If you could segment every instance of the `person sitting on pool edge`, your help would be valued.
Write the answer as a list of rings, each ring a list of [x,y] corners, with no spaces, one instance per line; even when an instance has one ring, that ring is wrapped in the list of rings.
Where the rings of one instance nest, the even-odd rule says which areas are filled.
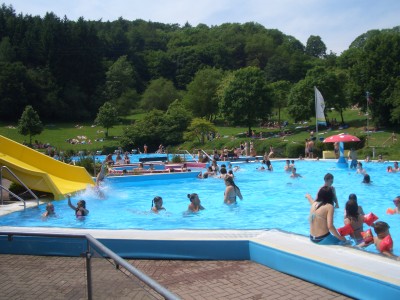
[[[201,204],[201,202],[198,196],[198,194],[194,193],[190,194],[187,194],[187,196],[190,200],[191,203],[189,204],[188,209],[189,212],[197,212],[200,210],[204,210],[204,208]]]
[[[78,217],[86,216],[89,214],[89,210],[86,209],[86,204],[85,200],[82,200],[82,199],[77,202],[77,206],[72,205],[70,197],[72,196],[70,195],[68,195],[68,204],[71,209],[75,210],[75,215]]]
[[[152,201],[152,209],[151,207],[152,212],[157,213],[162,210],[166,210],[163,206],[163,201],[162,197],[158,196],[156,196]]]
[[[322,186],[317,195],[317,199],[314,201],[309,193],[305,195],[311,205],[309,218],[310,226],[310,240],[314,243],[322,245],[331,245],[338,244],[342,242],[346,241],[346,238],[340,235],[335,227],[333,223],[334,215],[334,194],[332,189],[328,186]]]

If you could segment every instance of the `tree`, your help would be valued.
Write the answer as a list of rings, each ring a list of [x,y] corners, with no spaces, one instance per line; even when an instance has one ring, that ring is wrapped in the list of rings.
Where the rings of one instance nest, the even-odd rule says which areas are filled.
[[[308,38],[305,50],[308,55],[318,58],[321,58],[325,56],[327,48],[320,36],[316,36],[312,35]]]
[[[100,107],[99,111],[95,120],[96,124],[100,125],[106,129],[105,136],[106,137],[108,137],[108,130],[118,123],[119,119],[118,111],[117,110],[110,102],[106,102],[102,107]]]
[[[184,103],[192,112],[194,116],[199,117],[204,117],[211,121],[215,119],[215,118],[218,113],[218,101],[217,90],[220,83],[223,77],[223,71],[218,69],[212,68],[207,68],[197,72],[192,82],[189,84],[187,89],[188,91],[184,98]]]
[[[274,107],[278,109],[278,123],[280,127],[281,125],[281,110],[282,108],[287,106],[288,98],[291,86],[290,82],[286,81],[279,81],[269,84],[269,87],[274,98]]]
[[[251,135],[251,127],[256,124],[259,119],[261,119],[270,113],[272,104],[266,85],[263,72],[259,69],[255,67],[246,67],[235,72],[225,81],[223,83],[219,94],[221,98],[220,103],[220,108],[223,115],[235,125],[244,125],[248,127],[249,135]]]
[[[325,106],[330,108],[333,107],[341,114],[342,122],[344,122],[343,114],[343,110],[349,106],[349,100],[345,93],[345,87],[348,80],[347,73],[344,71],[318,66],[308,72],[305,78],[294,85],[290,92],[288,104],[288,112],[296,121],[307,120],[315,116],[315,102],[314,85],[319,89],[323,96],[325,101]]]
[[[142,106],[146,109],[150,110],[155,109],[166,111],[169,105],[175,100],[180,98],[180,94],[174,86],[172,81],[163,78],[159,78],[151,81],[148,87],[144,93],[142,97]]]
[[[205,137],[211,132],[215,133],[217,130],[215,126],[210,122],[201,118],[196,118],[192,120],[192,121],[184,135],[184,139],[190,141],[188,140],[192,140],[196,137],[201,144],[205,144]]]
[[[37,113],[33,108],[33,107],[29,105],[27,106],[26,106],[23,112],[21,117],[18,122],[18,133],[19,133],[25,136],[29,134],[29,145],[32,145],[32,136],[39,135],[43,130],[43,125]]]
[[[106,73],[105,94],[106,101],[112,102],[114,106],[117,110],[120,115],[124,115],[129,114],[130,110],[138,100],[138,97],[135,86],[136,86],[136,73],[133,67],[129,61],[126,55],[120,57],[117,61],[112,64]]]

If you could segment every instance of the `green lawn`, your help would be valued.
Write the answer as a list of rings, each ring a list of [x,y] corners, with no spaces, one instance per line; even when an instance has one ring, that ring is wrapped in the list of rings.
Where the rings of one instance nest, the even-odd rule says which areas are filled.
[[[119,147],[119,138],[123,132],[123,128],[128,125],[119,125],[115,126],[109,130],[109,138],[105,140],[104,128],[94,126],[90,123],[71,124],[65,123],[55,123],[53,124],[45,124],[45,130],[39,135],[33,137],[33,141],[37,140],[43,143],[48,143],[60,150],[66,151],[71,150],[78,151],[83,150],[92,151],[101,150],[105,147]],[[191,151],[195,148],[200,147],[204,149],[222,148],[226,144],[228,147],[239,146],[240,142],[247,139],[244,134],[248,129],[245,127],[234,127],[218,126],[217,128],[221,138],[217,141],[209,142],[205,145],[199,145],[195,143],[186,143],[180,147]],[[388,129],[368,134],[368,142],[363,151],[372,153],[372,147],[376,147],[376,153],[382,153],[386,159],[396,159],[400,158],[400,146],[399,142],[392,143],[391,136],[393,130]],[[315,120],[311,120],[306,124],[294,124],[289,122],[289,126],[284,130],[289,130],[294,133],[286,137],[284,140],[280,138],[270,138],[263,140],[255,139],[258,152],[262,152],[269,148],[270,145],[282,145],[283,141],[286,143],[296,143],[303,144],[305,139],[309,137],[309,130],[315,130]],[[364,128],[366,125],[366,117],[360,114],[355,110],[348,110],[344,112],[344,121],[350,125],[347,129],[338,129],[331,131],[324,131],[320,129],[318,136],[325,137],[343,132],[358,136],[365,135]],[[21,143],[25,141],[28,142],[29,137],[18,134],[16,127],[17,123],[0,123],[0,134]],[[257,135],[261,132],[266,136],[279,132],[279,129],[270,129],[258,127],[253,128]],[[146,115],[142,112],[124,118],[124,124],[129,124],[135,120],[141,119]],[[329,113],[329,119],[335,118],[339,123],[341,120],[340,115],[334,111]],[[78,144],[72,144],[67,141],[71,139],[87,142]],[[82,139],[82,136],[86,137],[86,140]],[[281,121],[286,119],[281,117]],[[90,139],[91,143],[87,143]]]

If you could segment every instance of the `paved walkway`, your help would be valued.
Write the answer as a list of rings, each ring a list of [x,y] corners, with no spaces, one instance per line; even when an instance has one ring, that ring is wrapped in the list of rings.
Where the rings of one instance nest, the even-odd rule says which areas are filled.
[[[342,295],[288,275],[284,274],[250,261],[182,261],[160,260],[127,260],[132,264],[183,299],[319,299],[350,299]],[[0,298],[9,300],[16,299],[87,299],[86,282],[86,267],[84,258],[13,255],[0,255]],[[116,270],[114,265],[104,259],[92,259],[93,289],[93,299],[160,299],[159,296],[143,289],[139,283]]]

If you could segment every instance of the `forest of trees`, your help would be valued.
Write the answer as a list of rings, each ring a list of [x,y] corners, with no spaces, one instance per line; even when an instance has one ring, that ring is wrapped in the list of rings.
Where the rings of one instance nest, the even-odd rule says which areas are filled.
[[[375,125],[394,126],[400,124],[400,27],[383,30],[371,30],[359,36],[343,54],[326,53],[326,47],[320,36],[310,36],[305,46],[293,36],[288,36],[275,29],[268,29],[257,23],[228,23],[217,26],[165,24],[139,20],[128,21],[121,18],[112,22],[79,20],[72,21],[48,12],[44,17],[16,14],[12,7],[3,4],[0,9],[0,120],[5,121],[15,121],[19,119],[25,107],[31,105],[38,113],[43,121],[93,121],[101,107],[108,102],[116,108],[119,115],[123,116],[138,108],[148,111],[156,110],[152,116],[156,119],[160,111],[166,113],[170,105],[174,105],[173,111],[187,112],[191,116],[212,121],[219,115],[232,124],[236,122],[250,127],[261,120],[267,120],[272,110],[286,108],[294,120],[307,120],[314,115],[314,86],[318,87],[326,100],[326,106],[340,112],[354,104],[365,109],[367,90],[371,96],[369,108]],[[240,108],[246,119],[238,118],[234,108]],[[191,121],[185,118],[186,127]]]

